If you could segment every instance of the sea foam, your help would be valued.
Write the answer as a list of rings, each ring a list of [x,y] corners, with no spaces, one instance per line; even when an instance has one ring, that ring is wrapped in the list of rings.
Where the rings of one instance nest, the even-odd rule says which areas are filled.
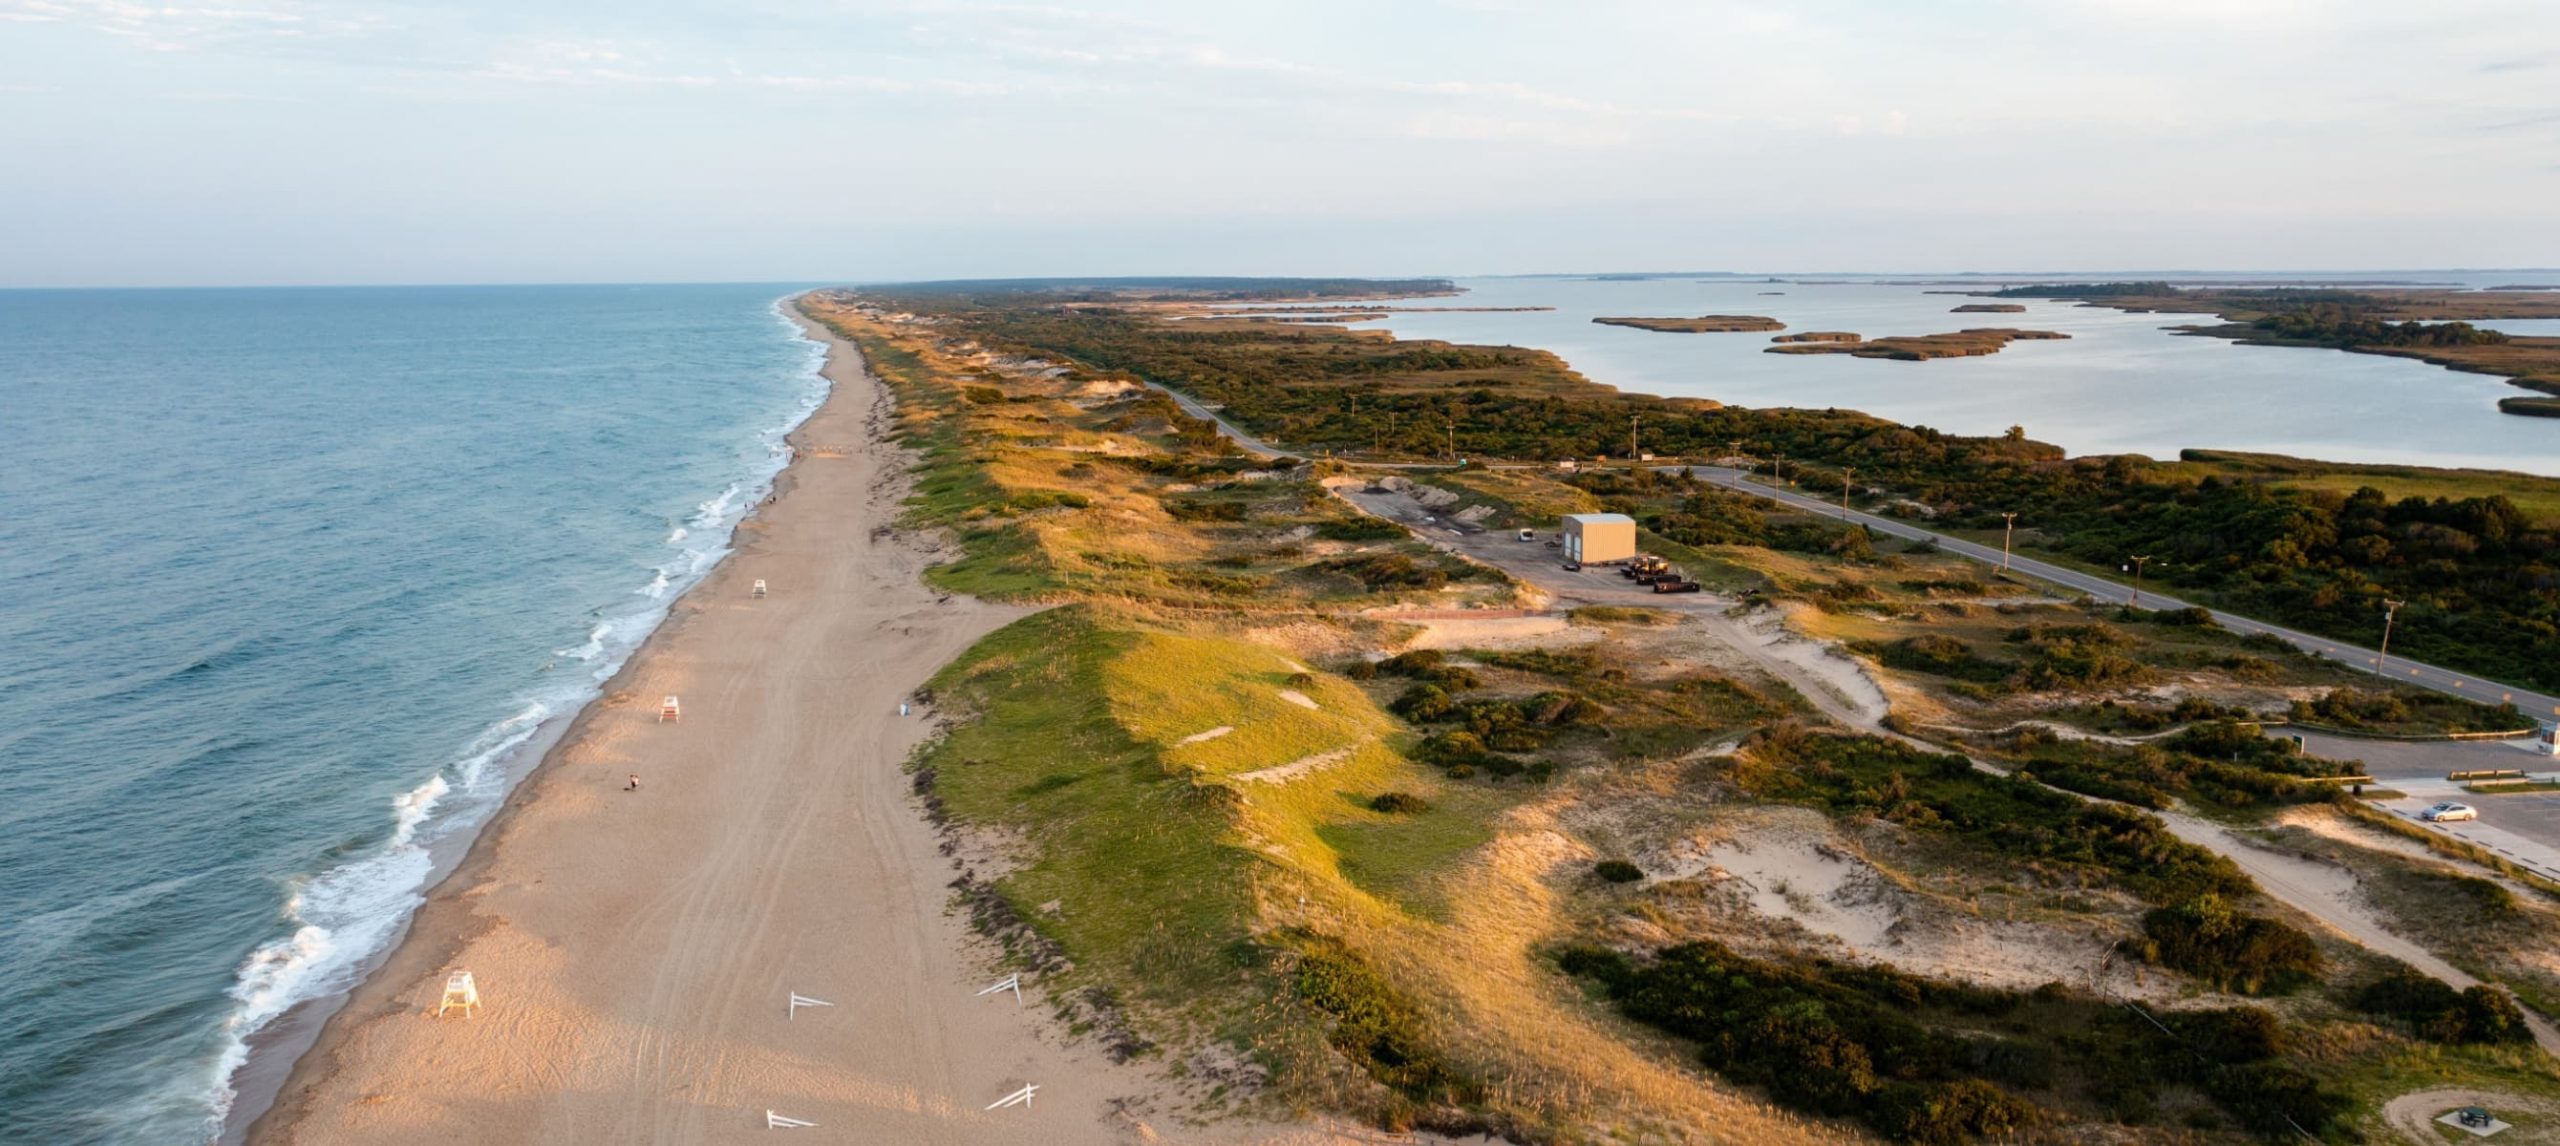
[[[633,593],[649,603],[595,623],[582,644],[554,654],[592,667],[585,678],[527,699],[522,708],[482,730],[456,759],[392,799],[392,830],[379,849],[310,877],[289,899],[282,914],[292,933],[255,950],[239,968],[207,1099],[211,1130],[217,1133],[237,1097],[233,1082],[259,1032],[298,1003],[350,989],[420,904],[437,870],[432,844],[477,829],[502,799],[513,772],[503,765],[553,718],[575,712],[591,700],[665,618],[672,603],[726,558],[735,527],[766,494],[792,455],[786,439],[824,403],[830,385],[821,374],[825,345],[811,341],[800,369],[810,383],[785,419],[758,432],[744,470],[664,539],[673,551]],[[774,301],[773,314],[795,339],[802,333],[783,311],[787,298]]]

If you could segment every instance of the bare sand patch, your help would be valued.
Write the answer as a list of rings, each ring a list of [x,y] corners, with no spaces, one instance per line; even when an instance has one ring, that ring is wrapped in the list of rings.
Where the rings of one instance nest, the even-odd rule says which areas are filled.
[[[1280,689],[1277,694],[1283,700],[1310,710],[1321,710],[1321,706],[1315,700],[1303,693],[1293,689]]]
[[[1234,727],[1227,725],[1221,725],[1207,730],[1184,737],[1175,742],[1177,746],[1196,744],[1220,738],[1234,732]]]

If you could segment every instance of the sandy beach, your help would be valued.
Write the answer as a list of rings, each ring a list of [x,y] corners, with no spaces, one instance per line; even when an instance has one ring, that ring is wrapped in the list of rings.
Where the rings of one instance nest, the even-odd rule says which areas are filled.
[[[905,458],[882,438],[890,403],[850,346],[828,339],[832,396],[795,435],[797,454],[770,503],[740,528],[735,555],[694,591],[540,765],[417,917],[406,939],[327,1026],[249,1137],[259,1143],[720,1142],[767,1134],[767,1111],[816,1124],[808,1140],[877,1143],[1111,1143],[1154,1139],[1114,1100],[1141,1099],[1154,1085],[1146,1073],[1048,1031],[1036,983],[1028,1005],[976,993],[996,974],[991,956],[946,909],[953,866],[913,802],[901,764],[929,730],[929,713],[901,719],[899,707],[936,668],[1020,611],[937,594],[918,581],[931,543],[889,530],[904,492]],[[485,1005],[475,1017],[429,1018],[448,972],[473,972]],[[1033,1108],[984,1109],[1027,1084],[1040,1086]],[[660,697],[681,696],[682,719],[660,723]],[[834,1003],[785,1016],[792,993]]]

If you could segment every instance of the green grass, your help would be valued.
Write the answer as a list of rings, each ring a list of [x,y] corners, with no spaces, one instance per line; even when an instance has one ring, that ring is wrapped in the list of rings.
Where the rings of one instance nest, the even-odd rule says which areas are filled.
[[[1105,628],[1080,605],[1035,615],[995,632],[934,677],[933,688],[950,703],[977,714],[924,755],[934,791],[950,814],[963,822],[1014,828],[1035,844],[1029,863],[1001,879],[999,889],[1040,932],[1066,947],[1081,974],[1174,1006],[1220,986],[1231,975],[1218,948],[1245,935],[1251,918],[1250,855],[1225,843],[1236,822],[1231,799],[1166,766],[1155,749],[1115,722],[1104,694],[1108,665],[1140,640],[1137,634]],[[1053,915],[1036,908],[1051,901],[1071,906]]]

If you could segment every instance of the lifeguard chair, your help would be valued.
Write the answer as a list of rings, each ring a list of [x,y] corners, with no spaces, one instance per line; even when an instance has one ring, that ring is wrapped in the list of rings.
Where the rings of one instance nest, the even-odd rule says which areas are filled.
[[[473,974],[468,971],[457,971],[448,976],[435,1016],[441,1019],[449,1010],[460,1009],[466,1018],[471,1017],[480,1003]]]
[[[658,719],[660,723],[673,722],[680,719],[680,706],[679,697],[675,695],[668,695],[663,699],[659,712]]]
[[[751,593],[752,598],[761,599],[766,598],[768,591],[767,582],[763,579],[758,579],[753,582]]]

